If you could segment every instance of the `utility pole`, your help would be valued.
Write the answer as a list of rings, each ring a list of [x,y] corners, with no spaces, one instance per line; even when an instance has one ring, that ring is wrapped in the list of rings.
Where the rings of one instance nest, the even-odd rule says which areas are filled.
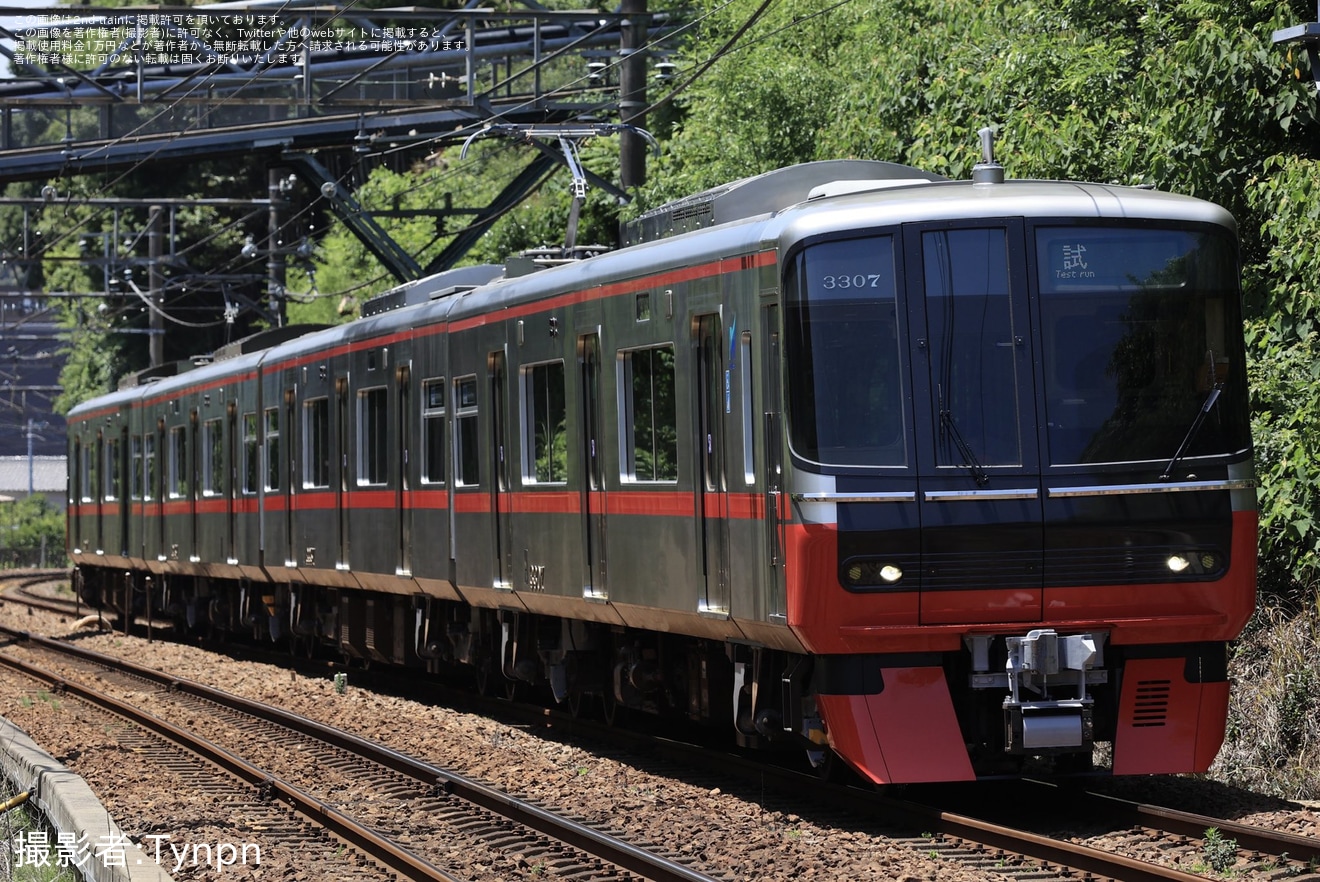
[[[277,326],[283,327],[286,323],[286,300],[285,296],[286,276],[286,267],[284,253],[279,240],[281,224],[281,209],[285,201],[283,186],[283,169],[278,167],[269,167],[268,172],[268,194],[269,200],[268,223],[267,262],[268,296],[270,312],[276,317]]]
[[[149,333],[149,362],[151,367],[160,366],[164,360],[164,341],[163,282],[160,263],[163,254],[161,225],[164,208],[160,205],[153,205],[149,208],[148,231],[149,259],[148,267]]]
[[[647,104],[646,78],[647,74],[645,45],[647,38],[647,0],[622,0],[620,10],[627,18],[622,22],[621,35],[620,98],[619,103],[621,123],[645,129],[646,120],[643,111]],[[647,144],[640,136],[628,130],[620,132],[620,181],[625,190],[645,184]]]
[[[37,424],[32,417],[27,420],[26,438],[27,442],[28,472],[28,496],[31,497],[34,493],[34,440],[38,437],[36,430],[40,428],[45,428],[48,424],[44,422]]]

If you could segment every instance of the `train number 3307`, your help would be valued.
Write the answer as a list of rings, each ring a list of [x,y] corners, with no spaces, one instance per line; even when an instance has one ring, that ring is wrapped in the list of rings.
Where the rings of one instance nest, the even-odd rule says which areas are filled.
[[[821,277],[821,282],[824,289],[879,288],[881,279],[885,277],[884,274],[849,274],[827,275]]]

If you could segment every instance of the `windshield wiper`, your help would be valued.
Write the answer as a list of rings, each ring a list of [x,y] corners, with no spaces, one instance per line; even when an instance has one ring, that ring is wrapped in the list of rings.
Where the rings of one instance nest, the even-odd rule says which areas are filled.
[[[970,473],[978,486],[983,487],[988,484],[988,476],[970,447],[960,433],[949,410],[940,410],[940,427],[947,430]]]
[[[1210,377],[1215,379],[1214,384],[1177,450],[1164,469],[1158,480],[1167,481],[1171,479],[1172,472],[1177,463],[1182,459],[1186,450],[1204,422],[1210,411],[1216,404],[1223,387],[1223,382],[1217,380],[1213,351],[1208,352]]]

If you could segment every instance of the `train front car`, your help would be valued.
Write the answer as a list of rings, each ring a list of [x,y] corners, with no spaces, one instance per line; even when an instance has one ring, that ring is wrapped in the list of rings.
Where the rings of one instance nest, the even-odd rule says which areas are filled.
[[[834,196],[824,193],[782,218],[783,346],[788,450],[784,536],[789,623],[815,658],[814,699],[791,725],[818,741],[823,731],[836,752],[869,779],[882,783],[951,780],[1019,773],[1041,761],[1060,771],[1091,769],[1096,746],[1111,744],[1105,763],[1116,775],[1205,771],[1221,746],[1227,714],[1226,644],[1241,631],[1255,603],[1256,526],[1235,225],[1227,211],[1201,201],[1140,189],[1023,181],[899,185]]]

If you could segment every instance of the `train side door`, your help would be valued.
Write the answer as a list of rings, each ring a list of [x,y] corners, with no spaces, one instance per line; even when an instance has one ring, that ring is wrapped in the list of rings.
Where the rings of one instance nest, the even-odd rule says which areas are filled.
[[[398,547],[396,570],[397,575],[410,575],[412,570],[410,550],[411,546],[412,517],[411,496],[411,440],[414,431],[412,423],[411,368],[406,364],[399,367],[396,372],[397,402],[396,436],[398,448],[395,458],[396,475],[393,482],[396,489],[395,505]]]
[[[132,546],[130,542],[131,517],[133,506],[132,500],[136,492],[133,482],[134,471],[127,467],[131,462],[131,440],[129,427],[127,423],[127,412],[125,424],[121,429],[118,450],[117,477],[115,481],[119,510],[119,526],[120,554],[126,558],[132,555]]]
[[[493,473],[491,483],[491,507],[494,523],[494,547],[496,562],[494,588],[512,590],[510,514],[507,407],[507,373],[505,353],[499,350],[488,354],[487,367],[491,406],[491,445],[490,450]]]
[[[237,509],[236,502],[238,478],[238,446],[239,428],[237,403],[231,400],[228,404],[226,412],[225,448],[224,457],[226,465],[225,492],[227,534],[226,553],[230,564],[238,564],[237,541]]]
[[[336,569],[349,569],[349,518],[347,493],[350,488],[350,474],[348,458],[350,423],[350,404],[347,376],[342,376],[335,379],[335,421],[337,468],[335,488],[337,518]]]
[[[765,371],[762,417],[763,421],[764,521],[766,553],[767,616],[773,621],[786,622],[786,589],[782,573],[783,543],[782,491],[783,487],[782,440],[782,414],[779,403],[782,386],[780,332],[778,326],[778,308],[774,305],[763,308],[762,354]]]
[[[168,446],[168,437],[164,418],[158,418],[154,436],[154,453],[152,460],[154,467],[149,472],[154,494],[154,518],[156,529],[156,557],[159,562],[166,562],[169,552],[167,541],[165,501],[167,492],[170,450]]]
[[[911,225],[905,228],[905,263],[912,335],[913,383],[922,542],[920,619],[923,624],[983,622],[989,609],[998,621],[1039,621],[1043,610],[1043,535],[1040,469],[1035,429],[1032,344],[1026,290],[1026,268],[1020,221],[955,225]]]
[[[95,548],[98,554],[104,554],[104,536],[103,517],[104,495],[103,488],[104,480],[102,474],[104,467],[104,431],[98,430],[95,437],[95,445],[91,453],[92,468],[89,472],[90,476],[89,482],[91,494],[95,504],[95,525],[94,529],[95,539]]]
[[[606,577],[605,542],[606,506],[602,457],[604,452],[600,406],[601,360],[599,332],[594,332],[578,337],[578,359],[580,375],[580,409],[583,469],[581,496],[585,560],[584,597],[595,600],[608,599]]]
[[[186,432],[188,439],[186,454],[188,483],[187,501],[189,528],[189,545],[188,554],[190,559],[199,560],[201,555],[199,540],[199,531],[198,500],[200,493],[199,476],[201,436],[199,426],[199,411],[194,407],[190,412]]]
[[[728,410],[726,376],[723,364],[719,314],[694,316],[693,325],[697,370],[695,379],[698,402],[697,461],[700,465],[697,486],[697,507],[705,582],[704,597],[699,607],[702,612],[728,615],[730,594],[728,504],[722,415]]]
[[[285,566],[290,567],[296,565],[294,525],[294,499],[297,455],[300,448],[299,428],[300,422],[297,418],[297,392],[295,386],[284,389],[283,402],[284,443],[281,451],[284,473],[281,477],[284,494],[284,512]]]

